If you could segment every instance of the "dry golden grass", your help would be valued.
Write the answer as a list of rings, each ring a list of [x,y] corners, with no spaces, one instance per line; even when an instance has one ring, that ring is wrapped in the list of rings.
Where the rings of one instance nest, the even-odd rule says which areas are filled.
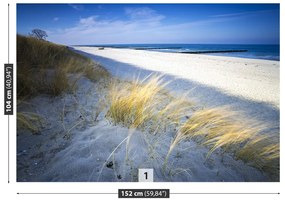
[[[111,103],[107,115],[115,124],[121,124],[128,127],[133,128],[138,128],[143,126],[148,121],[153,117],[154,108],[157,106],[158,101],[155,100],[156,94],[161,90],[162,86],[161,81],[161,77],[153,77],[145,84],[141,84],[136,81],[130,84],[126,83],[123,87],[115,84],[111,84],[110,95],[110,99]]]
[[[166,127],[170,127],[179,123],[180,118],[184,114],[185,108],[181,106],[184,102],[184,98],[179,99],[175,99],[168,101],[163,101],[167,98],[163,96],[162,89],[168,84],[163,82],[162,76],[148,76],[140,83],[138,79],[130,83],[112,83],[109,94],[110,104],[106,116],[109,119],[115,124],[120,124],[129,128],[130,128],[126,145],[126,162],[128,159],[129,143],[135,129],[140,129],[144,131],[150,132],[154,135],[158,132],[166,129]]]
[[[131,83],[124,83],[123,85],[112,83],[110,91],[110,107],[106,116],[116,124],[120,124],[129,128],[134,129],[138,128],[144,131],[150,132],[154,135],[159,131],[164,130],[168,127],[175,127],[178,129],[176,134],[170,145],[168,153],[165,157],[165,167],[166,167],[168,159],[175,147],[185,140],[193,140],[209,148],[208,157],[217,149],[234,153],[236,157],[270,173],[277,174],[279,167],[279,142],[269,139],[269,135],[263,136],[263,132],[267,128],[255,121],[243,118],[228,107],[206,108],[202,109],[197,107],[193,108],[194,105],[184,97],[177,99],[173,98],[165,103],[166,99],[162,93],[165,85],[162,81],[162,76],[153,76],[146,79],[141,83],[137,80]],[[190,112],[190,115],[187,120],[183,120]]]
[[[96,81],[102,78],[105,78],[109,76],[108,72],[104,68],[85,57],[73,52],[67,47],[62,45],[58,45],[50,42],[34,39],[36,38],[26,37],[18,35],[17,38],[17,85],[18,83],[17,96],[20,98],[26,98],[40,93],[44,93],[56,96],[64,92],[73,90],[78,79],[72,80],[70,79],[69,74],[75,73],[81,76],[85,76],[91,80]]]
[[[162,90],[168,83],[163,83],[162,76],[148,76],[140,83],[138,79],[133,82],[120,84],[112,82],[109,94],[110,106],[106,116],[116,124],[121,124],[130,128],[139,128],[154,132],[155,132],[159,129],[165,129],[165,125],[177,125],[182,117],[185,115],[185,111],[190,108],[182,105],[186,103],[184,97],[178,99],[174,99],[166,101],[166,97],[163,97]]]
[[[39,114],[29,111],[17,111],[17,129],[24,129],[28,130],[34,134],[36,134],[40,132],[40,128],[42,127],[44,123],[44,119]],[[18,99],[17,101],[17,105],[18,109],[20,106],[30,106],[31,104],[25,101],[27,100],[23,99]]]
[[[17,95],[18,101],[23,101],[38,94],[44,93],[53,96],[57,96],[65,92],[75,92],[77,82],[83,75],[93,81],[97,81],[109,77],[109,73],[104,68],[85,57],[73,52],[65,46],[52,43],[46,41],[38,40],[34,38],[17,35]],[[40,119],[38,115],[30,112],[17,112],[17,119],[19,124],[19,128],[25,128],[33,132],[38,132],[37,125],[33,124]]]
[[[33,133],[39,133],[42,119],[39,115],[31,112],[18,112],[17,115],[17,124],[18,128],[22,128],[30,130]]]
[[[269,139],[269,135],[263,137],[262,132],[267,128],[253,120],[243,119],[228,108],[213,108],[211,109],[202,109],[195,112],[190,117],[185,123],[181,125],[175,137],[170,146],[169,151],[166,157],[166,163],[174,148],[181,142],[188,139],[194,139],[199,143],[208,146],[209,148],[208,156],[217,149],[221,148],[225,151],[233,152],[237,158],[249,162],[255,166],[268,172],[270,167],[270,173],[278,174],[279,162],[276,161],[279,160],[279,142]]]
[[[275,140],[271,138],[268,138],[268,136],[260,136],[255,138],[250,141],[238,151],[236,155],[238,159],[241,159],[266,172],[268,172],[274,176],[279,176],[279,175],[280,167],[279,169],[280,161],[280,148],[279,141],[272,142]]]

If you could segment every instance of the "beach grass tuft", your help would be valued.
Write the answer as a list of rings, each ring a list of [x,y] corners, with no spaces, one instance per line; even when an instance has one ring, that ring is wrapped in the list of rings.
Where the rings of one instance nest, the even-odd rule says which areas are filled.
[[[17,126],[20,128],[28,129],[30,131],[35,134],[39,133],[41,124],[42,124],[42,117],[39,115],[35,113],[31,112],[18,112],[17,115]]]
[[[111,85],[110,94],[110,107],[107,114],[107,117],[111,118],[115,124],[121,124],[130,128],[138,128],[144,126],[146,122],[152,119],[154,111],[154,109],[158,102],[155,97],[162,88],[161,76],[156,76],[149,79],[149,81],[145,84],[139,84],[138,80],[131,83],[127,83],[123,86],[117,86],[115,83]],[[148,80],[146,78],[144,81]]]
[[[74,52],[68,47],[41,40],[38,40],[34,38],[17,35],[17,85],[18,83],[17,96],[20,98],[25,98],[34,96],[40,93],[45,93],[53,96],[57,96],[66,91],[72,90],[75,86],[74,85],[77,80],[71,80],[68,74],[77,74],[83,76],[85,76],[91,80],[95,81],[109,76],[108,72],[103,67],[96,63],[95,63],[86,57]]]
[[[178,98],[164,97],[162,93],[166,85],[163,81],[162,76],[150,76],[140,82],[138,80],[128,83],[119,84],[113,83],[110,87],[109,97],[110,105],[106,117],[112,121],[115,125],[119,124],[127,127],[131,129],[139,129],[150,133],[154,135],[158,132],[164,131],[169,127],[173,127],[173,129],[177,129],[175,135],[170,144],[168,152],[165,156],[164,170],[166,168],[168,160],[172,152],[179,144],[188,140],[193,140],[209,149],[207,157],[210,157],[213,152],[219,149],[223,152],[233,153],[236,158],[242,160],[271,174],[278,174],[279,162],[279,142],[271,139],[270,135],[264,135],[267,128],[253,119],[244,118],[241,114],[234,111],[229,107],[202,108],[197,106],[185,97]]]
[[[190,139],[194,140],[199,143],[208,147],[209,148],[208,157],[217,149],[221,149],[228,152],[234,153],[235,157],[249,163],[258,168],[275,175],[279,174],[279,142],[273,139],[270,139],[270,135],[265,135],[263,134],[268,127],[266,127],[253,120],[243,118],[229,108],[221,107],[216,108],[196,110],[187,121],[180,126],[170,146],[165,162],[167,161],[173,149],[183,141]]]
[[[163,94],[163,88],[170,82],[163,82],[163,76],[151,75],[141,81],[137,80],[127,83],[128,82],[120,83],[112,83],[110,86],[109,96],[110,106],[106,116],[116,124],[121,124],[129,128],[137,128],[155,132],[166,128],[166,125],[177,125],[182,117],[184,116],[186,111],[189,107],[182,106],[186,103],[184,97],[177,99],[174,98],[170,99]]]
[[[80,78],[84,76],[93,81],[97,81],[101,79],[105,79],[109,77],[109,73],[101,66],[88,58],[72,51],[69,47],[52,43],[47,41],[41,40],[34,38],[17,35],[17,100],[22,102],[39,94],[46,94],[55,97],[65,92],[75,92],[77,87],[77,83]],[[30,112],[17,112],[17,120],[20,128],[24,128],[34,132],[38,132],[38,126],[33,124],[41,118],[37,114]]]

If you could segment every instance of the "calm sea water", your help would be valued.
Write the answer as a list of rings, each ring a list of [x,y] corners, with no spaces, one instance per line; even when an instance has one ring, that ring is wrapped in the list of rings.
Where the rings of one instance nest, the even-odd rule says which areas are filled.
[[[239,52],[217,53],[212,53],[208,55],[226,56],[246,58],[263,59],[280,61],[280,51],[279,45],[261,45],[239,44],[119,44],[113,45],[89,45],[92,46],[102,46],[107,47],[122,48],[141,49],[154,51],[165,52],[187,52],[210,51],[234,50],[248,50],[245,52]]]

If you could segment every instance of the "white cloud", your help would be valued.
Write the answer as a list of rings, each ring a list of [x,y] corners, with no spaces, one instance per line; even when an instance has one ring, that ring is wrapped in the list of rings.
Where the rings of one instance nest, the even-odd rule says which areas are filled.
[[[53,20],[54,21],[58,21],[60,19],[58,17],[54,17]]]
[[[125,9],[125,13],[132,19],[152,19],[161,20],[165,18],[164,16],[159,14],[154,10],[147,7],[143,7],[139,8],[127,8]]]
[[[84,6],[79,4],[69,4],[69,6],[78,11],[80,11],[84,10]]]
[[[224,17],[248,17],[248,15],[253,15],[265,13],[271,12],[276,10],[263,10],[261,11],[250,11],[242,12],[234,13],[230,13],[215,15],[210,16],[213,17],[217,17],[215,18]]]
[[[97,25],[96,24],[96,20],[97,16],[92,16],[85,18],[81,18],[79,22],[80,25],[79,26],[89,27]]]
[[[133,8],[126,8],[125,13],[128,19],[124,20],[104,20],[100,19],[100,16],[91,16],[84,18],[80,18],[76,25],[65,29],[61,29],[54,32],[50,35],[50,39],[59,42],[67,44],[74,41],[84,44],[88,42],[91,43],[109,43],[112,41],[118,41],[120,38],[126,40],[125,36],[131,36],[137,39],[142,37],[141,34],[150,31],[154,30],[161,26],[161,20],[165,18],[164,16],[159,14],[154,10],[146,7],[131,9]]]
[[[110,43],[108,44],[117,43],[147,43],[180,42],[186,41],[191,42],[191,40],[195,41],[198,38],[202,37],[198,30],[202,27],[207,27],[208,25],[230,20],[230,18],[212,18],[204,20],[195,21],[168,25],[164,25],[162,21],[165,17],[154,10],[144,7],[142,8],[126,8],[125,13],[128,18],[124,20],[103,20],[98,16],[91,16],[79,19],[75,26],[69,28],[58,30],[50,35],[50,40],[60,43],[67,44],[99,44]]]

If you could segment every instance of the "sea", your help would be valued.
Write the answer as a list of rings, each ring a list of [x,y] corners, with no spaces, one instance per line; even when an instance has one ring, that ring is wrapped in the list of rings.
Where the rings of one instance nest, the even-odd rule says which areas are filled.
[[[98,47],[125,48],[132,49],[145,50],[163,52],[188,53],[213,55],[220,56],[224,56],[246,58],[273,60],[280,61],[280,45],[258,44],[109,44],[107,45],[89,45],[87,46]]]

